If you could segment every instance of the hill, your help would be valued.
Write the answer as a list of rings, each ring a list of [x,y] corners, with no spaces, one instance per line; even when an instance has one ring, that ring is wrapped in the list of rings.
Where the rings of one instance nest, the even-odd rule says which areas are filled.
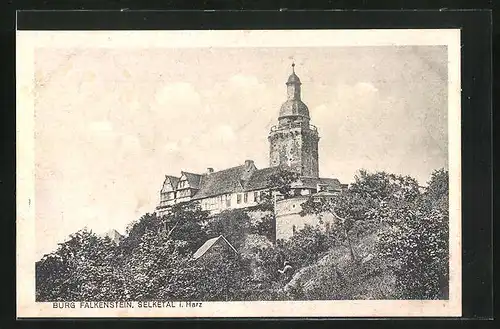
[[[303,206],[303,212],[320,215],[327,211],[338,219],[330,228],[305,226],[289,239],[275,241],[275,219],[272,211],[232,210],[211,217],[195,203],[176,204],[169,215],[160,217],[153,214],[146,214],[129,226],[126,235],[117,243],[86,230],[76,232],[54,252],[45,256],[36,263],[36,301],[169,300],[238,301],[251,300],[376,299],[447,299],[448,293],[448,173],[442,169],[433,173],[426,189],[422,191],[417,182],[410,177],[378,172],[373,174],[361,171],[355,182],[339,195],[329,199],[310,199]],[[193,259],[193,254],[208,240],[222,235],[238,252],[220,253],[210,261],[204,262]]]
[[[352,261],[349,249],[344,246],[337,246],[330,249],[317,261],[311,265],[302,268],[297,271],[289,283],[284,287],[284,291],[296,298],[302,298],[308,300],[374,299],[389,299],[394,297],[394,290],[395,276],[386,262],[377,257],[376,245],[378,233],[374,232],[364,237],[354,247],[359,257],[357,261]]]

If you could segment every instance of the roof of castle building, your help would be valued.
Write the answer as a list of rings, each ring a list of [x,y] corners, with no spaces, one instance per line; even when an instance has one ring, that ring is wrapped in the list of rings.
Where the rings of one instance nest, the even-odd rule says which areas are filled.
[[[316,188],[318,184],[326,185],[328,186],[330,190],[340,190],[341,188],[341,184],[339,180],[334,178],[324,178],[304,177],[300,177],[301,187],[312,188]]]
[[[250,191],[255,190],[264,189],[269,187],[269,180],[271,176],[276,174],[280,172],[280,167],[269,167],[255,171],[245,185],[245,191]]]
[[[203,175],[187,172],[183,171],[182,174],[183,175],[185,176],[188,182],[190,188],[200,189],[200,183],[202,176]]]
[[[230,249],[234,251],[235,253],[239,253],[237,251],[227,239],[222,235],[219,236],[208,240],[193,254],[192,258],[196,260],[197,259],[198,259],[204,255],[217,243],[223,243],[230,247]]]
[[[191,199],[198,200],[225,194],[263,190],[271,187],[271,182],[270,178],[280,172],[290,170],[286,165],[280,166],[257,169],[252,160],[246,160],[245,164],[218,171],[201,174],[197,174],[183,171],[182,173],[186,178],[190,187],[198,190]],[[341,190],[341,185],[338,179],[328,178],[301,177],[295,186],[299,188],[305,188],[316,189],[319,184],[327,185],[329,191]],[[180,179],[174,176],[167,176],[172,182]]]
[[[195,195],[193,199],[200,199],[221,194],[231,193],[241,191],[243,190],[242,182],[241,179],[244,175],[247,168],[245,165],[238,166],[215,172],[208,174],[204,174],[201,180],[200,189]]]
[[[175,176],[170,175],[166,175],[166,178],[169,179],[170,182],[173,188],[173,190],[176,190],[177,186],[177,184],[180,178]]]

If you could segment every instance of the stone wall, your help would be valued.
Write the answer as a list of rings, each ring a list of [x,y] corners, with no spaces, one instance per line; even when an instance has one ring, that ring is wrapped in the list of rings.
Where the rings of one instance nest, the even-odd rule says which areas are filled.
[[[276,239],[289,239],[294,233],[294,231],[298,231],[303,228],[307,224],[313,226],[320,225],[324,229],[332,224],[334,220],[333,216],[329,214],[317,215],[308,215],[302,216],[299,214],[302,209],[301,205],[309,198],[306,196],[301,196],[277,201],[275,206],[276,226]]]

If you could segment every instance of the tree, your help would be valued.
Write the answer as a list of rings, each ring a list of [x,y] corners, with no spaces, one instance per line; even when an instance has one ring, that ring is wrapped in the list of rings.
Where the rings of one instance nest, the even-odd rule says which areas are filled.
[[[300,179],[300,174],[294,171],[289,170],[285,168],[279,167],[279,171],[269,176],[268,181],[268,185],[270,189],[276,191],[285,198],[293,197],[293,193],[292,184]]]
[[[206,224],[205,229],[208,237],[214,237],[222,235],[237,249],[243,245],[246,236],[250,231],[250,218],[245,210],[235,209],[233,210],[226,210],[217,215]]]
[[[209,212],[201,210],[201,206],[196,202],[180,203],[173,206],[169,214],[163,217],[162,220],[165,226],[164,234],[166,234],[170,239],[184,241],[186,242],[186,252],[195,252],[207,239],[207,235],[203,228],[208,219]]]
[[[102,238],[87,230],[83,229],[71,235],[69,240],[60,244],[57,250],[43,257],[36,265],[36,296],[39,301],[98,300],[117,300],[122,299],[120,295],[122,280],[120,273],[113,268],[113,257],[115,247],[109,238]]]
[[[164,226],[162,219],[155,214],[146,213],[145,215],[141,216],[141,218],[131,223],[127,226],[127,234],[121,242],[121,249],[125,251],[129,250],[130,251],[134,249],[139,244],[142,237],[146,232],[158,232],[162,230]]]
[[[123,240],[120,245],[122,251],[129,252],[138,246],[144,234],[149,233],[161,235],[173,240],[186,241],[186,252],[193,252],[205,242],[207,238],[205,233],[202,228],[208,217],[208,212],[202,210],[198,203],[182,203],[174,205],[171,209],[169,213],[159,218],[156,214],[147,214],[143,216],[137,221],[131,223],[127,229],[128,234]]]
[[[270,175],[267,179],[267,190],[262,192],[260,201],[258,205],[253,208],[265,211],[274,211],[274,203],[276,194],[278,194],[283,198],[289,198],[294,196],[293,191],[292,185],[300,179],[300,174],[296,172],[292,171],[286,167],[280,165],[277,172]]]
[[[332,241],[328,235],[318,227],[314,227],[309,225],[305,225],[304,228],[298,231],[289,239],[281,242],[282,248],[287,261],[291,262],[294,268],[300,268],[311,264],[315,261],[319,259],[320,256],[332,246]],[[281,267],[284,264],[280,264]]]
[[[185,278],[181,278],[178,269],[182,269],[189,261],[191,255],[186,253],[186,242],[167,238],[165,235],[154,232],[147,232],[141,237],[141,241],[128,257],[126,262],[122,264],[121,270],[126,280],[125,289],[129,300],[141,300],[168,299],[172,297],[177,288],[180,292],[186,293],[185,288],[178,282],[184,282],[189,276]]]
[[[418,182],[411,177],[391,174],[384,172],[369,173],[364,170],[360,170],[353,183],[344,191],[332,197],[326,198],[318,198],[313,195],[302,205],[301,215],[314,213],[319,216],[326,213],[332,215],[336,220],[335,224],[341,234],[337,236],[338,240],[344,241],[349,249],[352,260],[357,261],[357,257],[353,244],[353,239],[372,232],[379,228],[385,217],[394,215],[394,211],[389,213],[388,209],[400,209],[411,207],[420,196]]]
[[[263,216],[263,217],[255,226],[252,230],[257,234],[262,235],[268,238],[269,240],[274,242],[276,237],[276,219],[274,213],[270,213]]]
[[[350,233],[357,223],[355,217],[352,217],[347,214],[348,217],[341,217],[338,213],[338,209],[344,201],[344,208],[346,203],[348,203],[349,198],[346,193],[342,195],[339,195],[334,198],[328,198],[320,199],[313,197],[309,198],[302,206],[301,216],[312,213],[318,216],[321,216],[326,213],[331,214],[336,221],[334,226],[339,228],[343,238],[341,240],[346,242],[350,252],[351,258],[357,260],[351,240]]]
[[[448,297],[449,261],[449,248],[448,244],[449,234],[448,191],[448,172],[443,170],[433,172],[427,188],[413,209],[407,208],[405,212],[393,213],[393,216],[387,218],[388,229],[380,233],[379,242],[380,255],[393,262],[393,269],[397,279],[396,281],[399,297],[407,299],[444,299]]]

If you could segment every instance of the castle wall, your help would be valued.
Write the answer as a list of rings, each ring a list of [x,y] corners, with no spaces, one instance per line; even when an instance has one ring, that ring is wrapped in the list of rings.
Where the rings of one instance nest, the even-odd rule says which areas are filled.
[[[313,226],[319,225],[324,229],[334,224],[334,219],[332,215],[328,214],[316,215],[308,215],[302,216],[299,214],[302,209],[301,205],[306,201],[308,197],[304,196],[302,197],[298,197],[287,199],[277,201],[275,206],[276,226],[276,239],[288,239],[296,232],[302,229],[306,224]]]

